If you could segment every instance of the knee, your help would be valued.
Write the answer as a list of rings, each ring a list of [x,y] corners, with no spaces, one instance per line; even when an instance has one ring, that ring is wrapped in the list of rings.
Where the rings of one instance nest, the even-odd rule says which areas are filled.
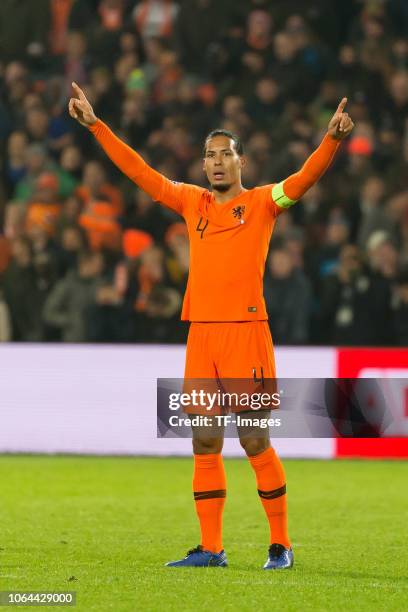
[[[242,447],[245,451],[248,456],[254,456],[259,454],[265,450],[270,447],[270,442],[268,438],[255,438],[245,437],[240,439],[240,443]]]
[[[223,438],[204,438],[200,437],[198,438],[193,438],[193,450],[194,454],[216,454],[221,452],[223,447]]]

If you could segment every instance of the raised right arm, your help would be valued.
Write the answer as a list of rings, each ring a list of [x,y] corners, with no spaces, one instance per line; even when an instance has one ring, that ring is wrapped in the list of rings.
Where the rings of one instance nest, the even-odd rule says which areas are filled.
[[[96,123],[92,124],[89,128],[101,146],[114,164],[127,176],[142,189],[151,196],[153,200],[160,202],[173,209],[177,212],[181,214],[182,210],[182,201],[183,184],[179,183],[174,183],[148,165],[139,154],[130,147],[114,134],[107,125],[98,119]]]
[[[75,119],[90,130],[113,163],[127,176],[156,201],[160,202],[171,208],[182,215],[183,203],[183,197],[185,185],[181,183],[175,183],[153,169],[144,161],[140,155],[114,134],[107,125],[96,117],[91,106],[84,93],[74,82],[73,87],[78,98],[71,98],[69,105],[69,113]]]

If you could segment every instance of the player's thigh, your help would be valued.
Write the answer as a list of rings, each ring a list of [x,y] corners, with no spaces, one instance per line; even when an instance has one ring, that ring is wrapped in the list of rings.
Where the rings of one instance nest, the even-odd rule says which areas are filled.
[[[202,323],[192,323],[190,327],[187,344],[185,371],[183,386],[183,393],[189,394],[192,399],[192,405],[183,409],[194,419],[199,418],[199,424],[192,426],[193,450],[195,454],[209,454],[221,452],[223,446],[224,430],[214,418],[214,414],[220,414],[219,406],[209,399],[217,396],[219,388],[212,347],[210,340],[210,334],[209,325]]]

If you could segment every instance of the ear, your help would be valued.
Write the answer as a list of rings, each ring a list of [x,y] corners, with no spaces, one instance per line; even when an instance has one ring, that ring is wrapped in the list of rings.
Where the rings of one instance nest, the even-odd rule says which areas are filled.
[[[247,161],[245,156],[240,156],[240,167],[241,169],[245,166]]]

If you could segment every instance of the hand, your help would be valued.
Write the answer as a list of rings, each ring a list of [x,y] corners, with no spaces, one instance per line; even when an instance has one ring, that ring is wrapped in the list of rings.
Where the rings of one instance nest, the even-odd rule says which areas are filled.
[[[68,107],[70,116],[78,121],[83,127],[88,127],[95,123],[97,119],[92,107],[81,88],[73,81],[72,86],[77,97],[70,99]]]
[[[354,124],[348,114],[343,112],[345,107],[347,103],[347,98],[343,98],[340,103],[335,113],[329,123],[328,128],[328,132],[331,136],[337,140],[342,140],[348,136],[354,128]]]

